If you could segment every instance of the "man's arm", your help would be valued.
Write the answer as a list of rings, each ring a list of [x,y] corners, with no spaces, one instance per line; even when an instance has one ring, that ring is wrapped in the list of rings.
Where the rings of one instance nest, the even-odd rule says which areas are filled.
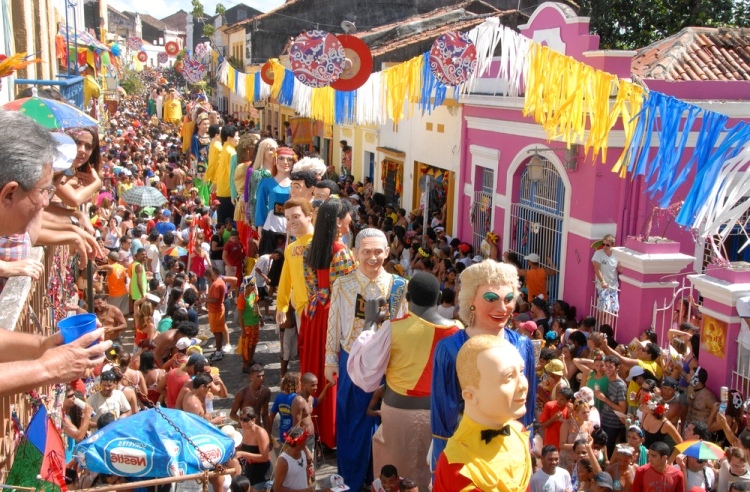
[[[625,413],[627,408],[627,400],[623,397],[620,401],[616,403],[608,398],[606,395],[599,390],[595,390],[595,397],[599,400],[603,402],[611,408],[622,413]]]
[[[120,403],[122,411],[119,417],[121,419],[129,416],[133,414],[133,410],[124,393],[120,393],[121,401]]]
[[[62,335],[58,333],[46,338],[0,329],[0,370],[0,397],[12,395],[50,384],[65,383],[84,376],[88,370],[101,365],[105,353],[112,345],[112,341],[105,341],[88,348],[88,346],[101,338],[103,334],[103,329],[98,329],[66,345],[62,345]]]
[[[235,421],[239,421],[238,412],[244,398],[244,387],[236,394],[233,403],[232,407],[230,411],[230,419]]]
[[[291,410],[293,421],[293,427],[298,426],[304,418],[304,411],[306,404],[305,400],[300,396],[296,396],[293,400]]]

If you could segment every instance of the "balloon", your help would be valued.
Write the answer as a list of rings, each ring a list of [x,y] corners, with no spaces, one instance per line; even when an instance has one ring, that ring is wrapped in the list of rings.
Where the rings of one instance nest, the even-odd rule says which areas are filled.
[[[106,67],[110,65],[110,57],[109,53],[105,52],[102,52],[100,57],[101,61],[101,65]]]
[[[118,43],[114,43],[110,48],[112,56],[118,57],[122,55],[121,54],[122,49]]]
[[[79,49],[77,56],[77,60],[79,65],[85,65],[87,61],[87,52],[86,50],[80,51]]]

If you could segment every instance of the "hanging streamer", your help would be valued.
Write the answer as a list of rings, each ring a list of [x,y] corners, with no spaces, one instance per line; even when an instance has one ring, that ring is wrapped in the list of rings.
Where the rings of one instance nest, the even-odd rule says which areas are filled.
[[[443,104],[446,96],[447,87],[438,80],[434,75],[429,65],[429,52],[425,52],[423,58],[421,92],[419,104],[423,116],[426,111],[429,115],[435,107]]]
[[[334,96],[335,101],[334,122],[339,125],[350,124],[354,123],[354,111],[355,107],[354,102],[354,91],[335,91]]]
[[[334,90],[329,86],[318,88],[312,88],[311,107],[310,117],[326,124],[334,124]]]

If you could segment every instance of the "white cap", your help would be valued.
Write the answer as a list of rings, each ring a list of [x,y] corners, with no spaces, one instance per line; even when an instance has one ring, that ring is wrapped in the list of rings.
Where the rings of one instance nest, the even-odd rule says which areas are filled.
[[[526,260],[534,263],[538,263],[540,262],[540,258],[538,254],[534,253],[532,253],[524,257]]]
[[[738,314],[741,318],[750,318],[750,296],[746,296],[748,297],[743,297],[737,300],[736,307]]]
[[[628,376],[626,379],[627,382],[629,382],[633,379],[642,375],[646,372],[644,370],[640,365],[636,365],[632,367],[631,368]]]
[[[579,391],[574,394],[575,399],[584,401],[590,405],[594,405],[594,394],[592,389],[586,386],[582,386]]]
[[[77,155],[77,146],[75,142],[71,137],[63,133],[55,132],[51,134],[57,142],[58,155],[53,162],[53,173],[56,174],[70,169]]]
[[[337,474],[333,474],[328,477],[327,486],[326,488],[333,492],[343,492],[351,489],[344,483],[344,478]]]
[[[472,259],[473,262],[475,263],[479,263],[483,261],[484,261],[484,259],[482,255],[475,255]]]
[[[192,341],[191,339],[186,337],[182,337],[176,342],[175,347],[180,351],[186,350],[192,345]]]

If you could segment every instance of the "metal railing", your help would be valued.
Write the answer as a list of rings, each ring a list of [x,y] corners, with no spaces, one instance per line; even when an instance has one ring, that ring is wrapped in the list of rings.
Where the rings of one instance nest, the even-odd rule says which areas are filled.
[[[13,277],[8,280],[0,296],[0,327],[12,331],[40,334],[44,336],[52,335],[54,325],[52,311],[50,307],[50,298],[47,292],[55,255],[67,248],[45,248],[37,247],[32,249],[29,257],[42,261],[45,268],[40,280],[34,281],[29,277]],[[5,483],[9,471],[12,464],[16,443],[14,439],[14,417],[22,430],[30,422],[33,411],[32,401],[23,393],[0,398],[0,423],[1,427],[0,444],[0,483]],[[36,389],[40,395],[51,395],[54,390],[53,386]]]
[[[600,327],[605,324],[611,326],[616,340],[617,338],[618,316],[618,312],[614,312],[602,307],[600,304],[598,295],[595,293],[592,297],[590,302],[589,315],[596,319],[596,324],[595,331],[599,331]]]
[[[15,79],[14,84],[19,85],[44,86],[50,86],[60,91],[63,96],[69,103],[82,110],[84,101],[83,88],[84,77],[80,76],[72,76],[68,77],[64,75],[59,75],[60,80],[24,79]]]

